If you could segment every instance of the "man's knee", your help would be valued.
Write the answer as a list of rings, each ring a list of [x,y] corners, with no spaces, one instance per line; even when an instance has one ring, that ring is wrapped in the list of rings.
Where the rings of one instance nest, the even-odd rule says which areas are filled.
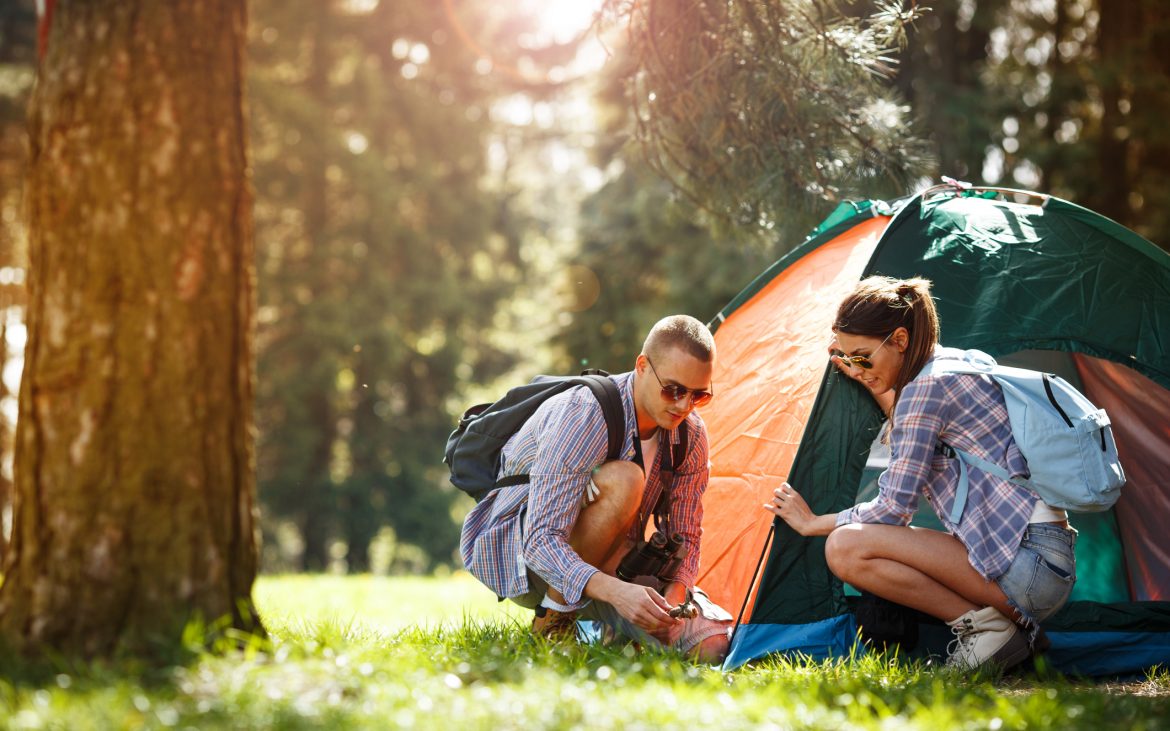
[[[592,478],[600,493],[599,499],[617,507],[636,511],[640,505],[644,488],[644,478],[642,470],[637,464],[627,461],[611,461],[605,463],[593,473]]]

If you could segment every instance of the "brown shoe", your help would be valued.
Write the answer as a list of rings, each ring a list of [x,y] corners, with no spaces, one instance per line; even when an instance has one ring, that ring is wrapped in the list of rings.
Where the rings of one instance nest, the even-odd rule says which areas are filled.
[[[577,639],[577,612],[561,612],[551,609],[546,609],[543,616],[536,616],[533,621],[532,630],[534,634],[552,641],[573,640]]]

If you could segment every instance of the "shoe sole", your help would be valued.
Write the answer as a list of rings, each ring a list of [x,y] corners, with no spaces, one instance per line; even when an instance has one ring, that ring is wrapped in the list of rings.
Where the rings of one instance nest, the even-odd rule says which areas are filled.
[[[1021,632],[1017,631],[1005,645],[1001,648],[989,659],[988,663],[994,664],[1004,670],[1008,670],[1022,663],[1031,656],[1031,649],[1025,635]]]
[[[1005,671],[1017,666],[1032,656],[1032,650],[1023,632],[1016,631],[993,655],[975,666],[953,663],[949,659],[945,666],[971,671],[986,667],[995,667]]]

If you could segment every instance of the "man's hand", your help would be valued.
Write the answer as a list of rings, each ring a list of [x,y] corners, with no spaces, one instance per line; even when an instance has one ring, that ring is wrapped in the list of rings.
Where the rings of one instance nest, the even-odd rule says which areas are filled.
[[[622,582],[625,586],[612,603],[621,615],[652,635],[664,634],[682,622],[668,614],[672,606],[654,589],[636,584]]]
[[[664,598],[668,606],[668,614],[680,605],[687,601],[688,589],[684,583],[677,581],[673,581],[668,583],[664,589]],[[651,635],[664,645],[671,646],[677,641],[682,631],[684,621],[687,617],[673,615],[675,619],[675,624],[659,632],[652,632]]]
[[[642,585],[629,583],[599,572],[590,578],[586,586],[586,595],[611,604],[623,617],[652,635],[656,636],[667,633],[682,624],[681,620],[671,617],[668,612],[672,607],[663,596],[653,589]]]

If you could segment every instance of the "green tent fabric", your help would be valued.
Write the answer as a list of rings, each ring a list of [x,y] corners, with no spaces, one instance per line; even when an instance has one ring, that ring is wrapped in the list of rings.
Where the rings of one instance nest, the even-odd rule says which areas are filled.
[[[1025,349],[1074,351],[1124,363],[1170,389],[1170,291],[1166,277],[1167,253],[1118,224],[1071,203],[1050,197],[1044,207],[959,196],[913,200],[895,217],[880,242],[867,273],[900,277],[916,275],[946,284],[936,293],[944,342],[956,348],[977,347],[997,357]]]
[[[1097,403],[1111,398],[1110,414],[1126,413],[1124,425],[1114,415],[1115,431],[1128,445],[1122,456],[1130,481],[1116,511],[1072,517],[1078,531],[1078,583],[1071,604],[1049,622],[1054,630],[1149,631],[1170,639],[1170,553],[1158,525],[1170,519],[1170,489],[1155,474],[1165,466],[1170,443],[1170,411],[1170,255],[1120,225],[1086,209],[1050,196],[942,187],[894,204],[874,203],[840,208],[803,245],[772,267],[720,313],[720,322],[729,318],[777,273],[800,265],[803,255],[865,218],[895,210],[863,273],[932,279],[945,345],[984,350],[1006,363],[1067,373]],[[865,391],[827,366],[788,477],[818,514],[850,508],[870,488],[880,465],[865,467],[883,416]],[[785,627],[822,623],[849,613],[848,589],[832,576],[824,562],[824,539],[804,539],[778,520],[749,620],[757,631],[746,633],[743,641],[758,648],[733,647],[734,665],[755,654],[787,648],[761,640],[764,626]],[[929,525],[934,516],[924,507],[915,523]],[[1127,458],[1140,468],[1131,473]]]

